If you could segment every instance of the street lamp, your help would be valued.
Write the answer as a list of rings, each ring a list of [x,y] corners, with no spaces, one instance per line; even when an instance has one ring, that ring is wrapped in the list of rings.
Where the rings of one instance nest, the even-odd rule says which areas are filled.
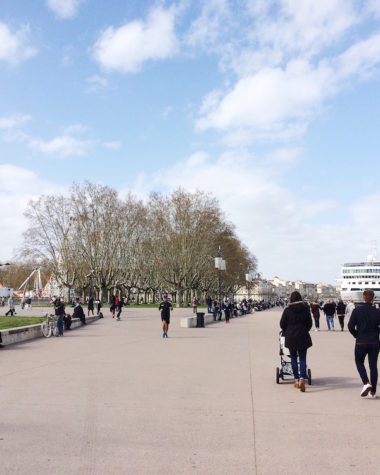
[[[221,278],[223,269],[224,270],[226,270],[226,264],[225,260],[222,259],[221,247],[219,245],[218,251],[218,255],[215,259],[215,268],[218,269],[218,289],[219,311],[219,320],[221,320],[222,312],[222,285]]]

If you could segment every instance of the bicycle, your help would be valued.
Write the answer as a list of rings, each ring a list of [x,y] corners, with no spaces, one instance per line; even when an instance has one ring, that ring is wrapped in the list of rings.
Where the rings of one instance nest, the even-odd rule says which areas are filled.
[[[47,338],[48,338],[53,335],[56,336],[58,335],[57,318],[55,315],[46,313],[46,321],[41,324],[42,334]]]

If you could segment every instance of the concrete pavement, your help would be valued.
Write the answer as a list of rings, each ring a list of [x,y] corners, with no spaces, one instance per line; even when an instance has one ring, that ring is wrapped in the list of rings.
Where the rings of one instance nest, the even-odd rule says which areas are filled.
[[[41,339],[0,349],[0,403],[2,408],[0,422],[0,474],[264,474],[361,474],[365,471],[380,473],[378,455],[378,427],[380,420],[380,400],[360,399],[361,384],[353,361],[353,339],[348,332],[312,332],[314,346],[308,354],[308,363],[313,375],[313,384],[304,394],[293,388],[292,383],[275,384],[275,369],[278,364],[278,324],[281,314],[279,310],[261,312],[231,321],[229,325],[221,322],[202,329],[184,329],[179,327],[179,317],[189,315],[189,310],[175,309],[168,339],[163,341],[158,310],[152,309],[124,310],[120,323],[108,317],[73,332],[66,332],[64,338]]]

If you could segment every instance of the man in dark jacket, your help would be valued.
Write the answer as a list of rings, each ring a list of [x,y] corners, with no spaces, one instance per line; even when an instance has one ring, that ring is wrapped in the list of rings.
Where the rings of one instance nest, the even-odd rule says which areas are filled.
[[[77,299],[73,314],[73,318],[79,318],[82,323],[85,324],[86,324],[86,319],[84,311],[80,303],[79,299]]]
[[[311,312],[313,316],[315,324],[315,331],[319,331],[320,326],[319,322],[320,318],[320,306],[317,299],[311,304]]]
[[[361,392],[361,397],[365,397],[370,393],[371,398],[376,398],[376,389],[378,377],[377,363],[379,351],[380,310],[373,306],[374,294],[373,290],[365,290],[363,293],[364,304],[355,307],[352,313],[348,324],[348,328],[351,334],[356,338],[355,353],[355,360],[358,371],[364,385]],[[364,362],[367,355],[370,369],[370,379],[369,381]]]
[[[116,319],[120,321],[120,317],[124,303],[123,297],[120,296],[120,298],[117,306],[117,310]]]
[[[307,349],[312,346],[312,341],[309,332],[312,327],[312,322],[310,309],[303,301],[299,292],[295,291],[290,295],[290,302],[288,306],[284,311],[280,322],[280,326],[283,331],[285,338],[285,346],[290,350],[292,368],[295,380],[294,386],[305,392],[306,366],[306,359]],[[299,375],[297,357],[299,357],[300,367],[300,373]]]
[[[326,320],[328,328],[328,331],[330,331],[332,326],[333,331],[335,331],[334,322],[334,318],[336,310],[336,304],[329,299],[326,302],[323,307],[323,312],[324,312],[326,316]]]
[[[55,314],[57,317],[57,322],[58,334],[55,336],[63,336],[63,321],[65,313],[65,306],[64,304],[59,297],[54,301]]]
[[[344,331],[344,321],[346,308],[346,304],[340,299],[338,302],[336,309],[336,311],[339,321],[341,327],[341,331]]]

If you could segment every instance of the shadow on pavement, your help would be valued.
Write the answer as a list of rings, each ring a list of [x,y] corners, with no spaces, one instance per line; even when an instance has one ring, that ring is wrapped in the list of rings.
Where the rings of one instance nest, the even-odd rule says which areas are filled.
[[[360,389],[361,383],[359,378],[345,377],[333,376],[335,377],[315,378],[313,379],[311,388],[314,392],[329,391],[339,389],[350,388],[354,387]]]

